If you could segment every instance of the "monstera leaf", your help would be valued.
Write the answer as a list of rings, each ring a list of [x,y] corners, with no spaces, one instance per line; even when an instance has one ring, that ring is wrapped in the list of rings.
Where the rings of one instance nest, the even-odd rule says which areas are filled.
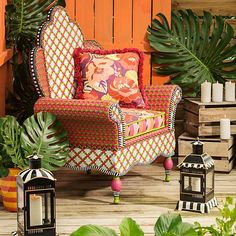
[[[21,128],[17,121],[15,117],[11,116],[6,116],[6,117],[2,119],[1,124],[1,146],[0,144],[2,162],[6,164],[10,165],[11,161],[17,166],[21,168],[25,167],[27,164],[27,160],[23,158],[22,157],[21,147],[20,138],[20,132]]]
[[[156,69],[157,74],[165,76],[167,75],[171,76],[171,83],[180,85],[182,88],[185,95],[196,96],[199,92],[200,84],[207,80],[210,82],[218,81],[224,83],[226,79],[236,79],[236,45],[233,44],[234,32],[232,27],[228,23],[224,22],[224,18],[220,16],[213,17],[209,12],[204,12],[202,19],[196,15],[193,11],[189,10],[176,12],[172,11],[172,25],[170,27],[166,18],[163,14],[158,14],[157,17],[148,28],[148,39],[152,48],[155,50],[152,57],[153,63],[157,64]]]
[[[56,116],[50,113],[46,113],[40,112],[35,115],[30,117],[23,123],[21,133],[21,143],[25,156],[31,155],[34,153],[38,155],[42,156],[42,167],[43,167],[49,170],[54,170],[58,167],[64,166],[68,153],[69,145],[68,146],[67,134],[61,124],[56,118]]]

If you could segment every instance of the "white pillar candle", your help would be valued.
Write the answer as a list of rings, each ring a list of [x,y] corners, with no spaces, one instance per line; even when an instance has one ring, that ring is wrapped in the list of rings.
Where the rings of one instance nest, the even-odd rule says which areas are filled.
[[[216,84],[215,82],[213,85],[213,90],[212,101],[215,102],[222,102],[223,100],[223,84],[219,83],[218,84],[218,80]]]
[[[225,101],[235,101],[235,83],[231,83],[231,81],[227,82],[225,84]]]
[[[42,197],[34,194],[35,195],[30,195],[30,226],[42,225]]]
[[[201,102],[206,103],[211,102],[211,83],[207,81],[205,81],[205,82],[201,84]]]
[[[192,178],[192,191],[195,191],[200,192],[201,190],[201,179],[196,177]]]
[[[231,134],[230,131],[230,119],[224,118],[225,119],[220,119],[220,138],[223,139],[230,139]]]

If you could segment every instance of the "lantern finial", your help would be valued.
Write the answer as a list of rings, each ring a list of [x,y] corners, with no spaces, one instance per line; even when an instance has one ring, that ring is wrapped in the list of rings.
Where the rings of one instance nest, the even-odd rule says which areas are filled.
[[[33,155],[29,157],[29,168],[32,169],[40,169],[41,167],[41,157],[35,154],[33,154]]]
[[[203,154],[203,141],[202,143],[199,139],[199,136],[196,141],[192,142],[192,153],[194,154],[198,154],[199,155]]]

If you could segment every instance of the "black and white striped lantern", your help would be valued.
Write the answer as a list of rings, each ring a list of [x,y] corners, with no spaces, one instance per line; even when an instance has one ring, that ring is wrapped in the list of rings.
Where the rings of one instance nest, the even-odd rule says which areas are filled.
[[[56,236],[55,203],[55,180],[51,172],[41,167],[41,159],[38,155],[33,155],[29,157],[29,169],[23,170],[17,177],[17,231],[15,235],[24,236]]]
[[[180,168],[180,199],[177,204],[177,209],[182,210],[195,211],[203,213],[209,213],[210,209],[218,205],[216,198],[214,196],[214,162],[212,158],[209,154],[203,152],[203,143],[198,140],[192,143],[192,154],[186,156],[182,163],[177,166]]]

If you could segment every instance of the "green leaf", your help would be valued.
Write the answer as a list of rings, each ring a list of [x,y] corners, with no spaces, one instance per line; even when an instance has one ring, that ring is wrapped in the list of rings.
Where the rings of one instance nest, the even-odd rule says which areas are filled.
[[[7,168],[2,165],[0,165],[0,178],[5,177],[7,176],[9,172],[8,169],[9,168]]]
[[[231,205],[233,204],[233,198],[231,197],[227,197],[226,200],[227,203]]]
[[[171,231],[176,235],[183,236],[197,236],[197,233],[194,228],[193,225],[188,223],[182,222],[183,223],[179,223],[176,228]]]
[[[199,18],[191,9],[187,10],[172,11],[172,24],[171,28],[167,27],[168,23],[166,18],[162,14],[158,14],[147,29],[148,33],[147,36],[151,46],[155,51],[152,55],[152,62],[158,64],[156,70],[157,74],[161,76],[169,75],[172,78],[170,82],[181,86],[185,97],[187,93],[195,95],[199,93],[201,83],[205,80],[212,82],[212,83],[217,81],[224,83],[226,79],[236,79],[236,65],[235,61],[236,55],[236,48],[234,42],[233,44],[234,34],[233,28],[229,24],[225,22],[223,16],[214,16],[208,12],[204,12],[203,18]]]
[[[182,220],[180,215],[167,213],[168,214],[164,214],[159,217],[154,227],[155,235],[156,236],[161,236],[165,233],[166,233],[170,232],[172,228],[179,224]]]
[[[123,236],[134,236],[132,235],[139,236],[144,236],[144,233],[140,227],[133,219],[129,218],[124,218],[121,223],[119,229],[120,227],[120,235]]]
[[[56,168],[64,166],[68,154],[69,146],[67,138],[67,134],[65,130],[54,114],[48,113],[39,112],[34,116],[29,117],[23,124],[21,134],[21,145],[23,149],[25,156],[31,155],[35,153],[42,156],[42,167],[43,167],[49,170],[55,170]]]
[[[119,236],[113,230],[105,227],[94,225],[87,225],[80,227],[80,228],[71,234],[69,235],[72,236]]]
[[[24,159],[21,151],[20,134],[21,127],[20,126],[16,120],[16,118],[12,116],[6,116],[5,119],[2,124],[1,129],[1,134],[3,141],[2,146],[3,144],[3,151],[5,151],[8,157],[5,156],[5,158],[11,158],[12,162],[17,166],[22,169],[27,163],[26,159]]]
[[[54,1],[56,0],[13,0],[12,3],[7,5],[6,10],[6,18],[7,38],[8,46],[18,45],[18,50],[21,49],[28,48],[29,45],[33,46],[35,44],[37,32],[39,27],[46,19],[48,11],[52,6],[61,5],[65,6],[65,0]],[[25,41],[21,39],[28,39]],[[20,43],[24,43],[21,46]]]
[[[155,234],[155,236],[161,236],[165,235],[165,236],[169,235],[180,236],[197,236],[197,234],[195,230],[194,229],[193,225],[187,223],[183,223],[182,220],[181,216],[177,214],[172,214],[168,213],[160,216],[157,221],[154,228]]]

